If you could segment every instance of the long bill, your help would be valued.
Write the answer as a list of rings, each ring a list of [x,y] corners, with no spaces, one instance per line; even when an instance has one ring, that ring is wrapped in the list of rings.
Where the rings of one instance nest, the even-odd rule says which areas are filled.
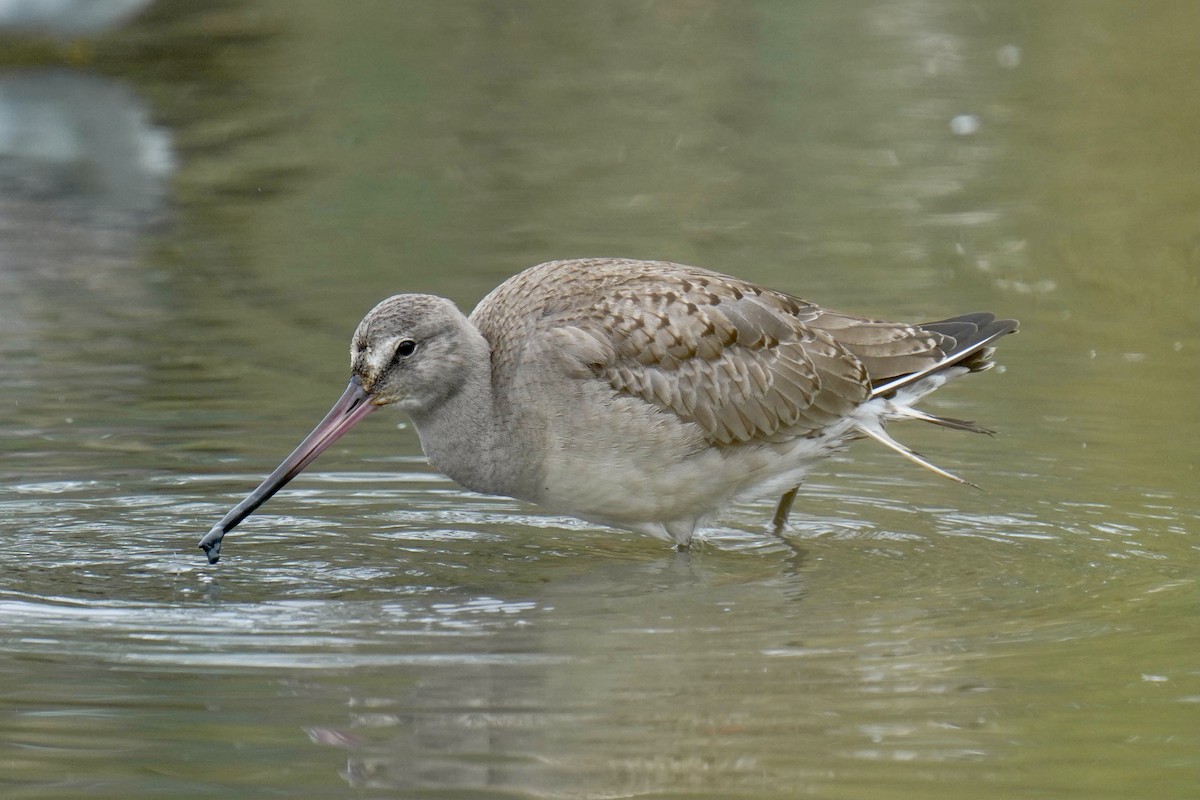
[[[345,391],[322,420],[291,454],[244,499],[228,512],[199,542],[199,547],[206,552],[209,563],[216,563],[219,559],[223,536],[236,526],[303,470],[325,450],[362,419],[378,407],[371,403],[371,397],[361,384],[357,375],[353,376]]]

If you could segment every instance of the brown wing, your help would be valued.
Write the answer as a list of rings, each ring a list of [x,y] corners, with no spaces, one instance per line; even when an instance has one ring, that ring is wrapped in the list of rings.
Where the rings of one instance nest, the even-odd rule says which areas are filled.
[[[782,440],[817,433],[847,414],[870,395],[870,378],[862,362],[829,333],[806,324],[823,314],[815,305],[732,278],[690,267],[652,262],[560,262],[559,271],[568,270],[554,285],[570,285],[574,276],[592,278],[573,292],[555,292],[543,302],[538,324],[526,334],[538,339],[542,334],[590,374],[608,382],[615,390],[633,395],[701,426],[711,442],[724,445]],[[502,306],[491,297],[471,316],[478,321],[482,309]],[[494,351],[518,347],[515,341],[493,341]]]
[[[876,392],[887,391],[966,356],[976,360],[962,362],[973,370],[990,366],[988,343],[1017,326],[989,315],[969,315],[922,325],[880,321],[823,309],[811,303],[722,274],[680,264],[622,259],[582,259],[544,263],[511,277],[480,302],[470,317],[491,344],[497,381],[516,372],[504,364],[527,357],[535,341],[558,348],[586,374],[604,378],[615,390],[634,395],[701,425],[712,442],[724,444],[784,439],[818,432]]]
[[[831,335],[844,347],[862,361],[873,384],[877,384],[896,377],[922,371],[940,363],[955,340],[941,333],[910,324],[875,320],[821,309],[819,316],[809,324]]]

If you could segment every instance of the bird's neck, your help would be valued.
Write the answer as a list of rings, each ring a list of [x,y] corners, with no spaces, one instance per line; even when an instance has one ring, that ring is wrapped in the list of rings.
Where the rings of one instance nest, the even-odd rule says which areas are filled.
[[[466,488],[485,494],[499,494],[528,499],[530,493],[525,487],[530,481],[530,466],[522,454],[512,422],[497,402],[491,359],[491,350],[486,340],[472,327],[466,346],[471,350],[462,361],[459,381],[454,391],[433,409],[410,413],[425,455],[435,468]]]

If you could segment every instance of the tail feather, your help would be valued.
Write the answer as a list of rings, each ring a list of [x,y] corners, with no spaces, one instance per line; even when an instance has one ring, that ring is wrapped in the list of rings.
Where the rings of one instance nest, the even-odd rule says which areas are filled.
[[[1001,337],[1017,330],[1017,321],[1009,319],[998,319],[992,313],[976,312],[916,326],[943,339],[938,346],[942,357],[916,371],[884,379],[872,387],[871,398],[882,404],[879,416],[858,422],[855,430],[941,477],[978,488],[976,485],[935,465],[916,452],[892,438],[883,428],[888,419],[915,419],[948,428],[992,435],[992,431],[972,421],[937,416],[915,409],[912,405],[956,375],[987,370],[993,367],[994,343]]]
[[[997,319],[994,314],[986,312],[975,312],[947,319],[923,324],[917,327],[923,330],[943,336],[946,340],[942,346],[943,358],[917,371],[890,378],[872,388],[871,397],[890,396],[900,389],[931,375],[955,366],[964,367],[971,372],[984,371],[993,367],[994,342],[1001,337],[1017,330],[1018,322],[1010,319]]]

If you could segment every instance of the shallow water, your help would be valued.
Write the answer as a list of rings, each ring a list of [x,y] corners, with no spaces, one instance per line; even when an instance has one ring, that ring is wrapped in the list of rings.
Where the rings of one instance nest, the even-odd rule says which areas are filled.
[[[1200,783],[1197,493],[1200,314],[1195,221],[1197,17],[1193,4],[1088,4],[789,3],[440,4],[213,3],[160,1],[130,25],[88,43],[10,36],[0,44],[0,790],[12,798],[212,796],[600,797],[1193,797]],[[764,534],[770,503],[734,508],[692,553],[459,489],[430,469],[400,416],[376,414],[228,537],[221,564],[209,567],[194,542],[297,443],[344,387],[349,333],[378,298],[403,290],[439,291],[468,307],[505,276],[544,259],[599,254],[668,258],[732,272],[845,310],[915,320],[987,307],[1023,322],[999,350],[1004,368],[939,391],[930,408],[995,427],[995,438],[903,426],[895,435],[984,490],[950,485],[862,442],[815,474],[799,499],[785,543]]]

